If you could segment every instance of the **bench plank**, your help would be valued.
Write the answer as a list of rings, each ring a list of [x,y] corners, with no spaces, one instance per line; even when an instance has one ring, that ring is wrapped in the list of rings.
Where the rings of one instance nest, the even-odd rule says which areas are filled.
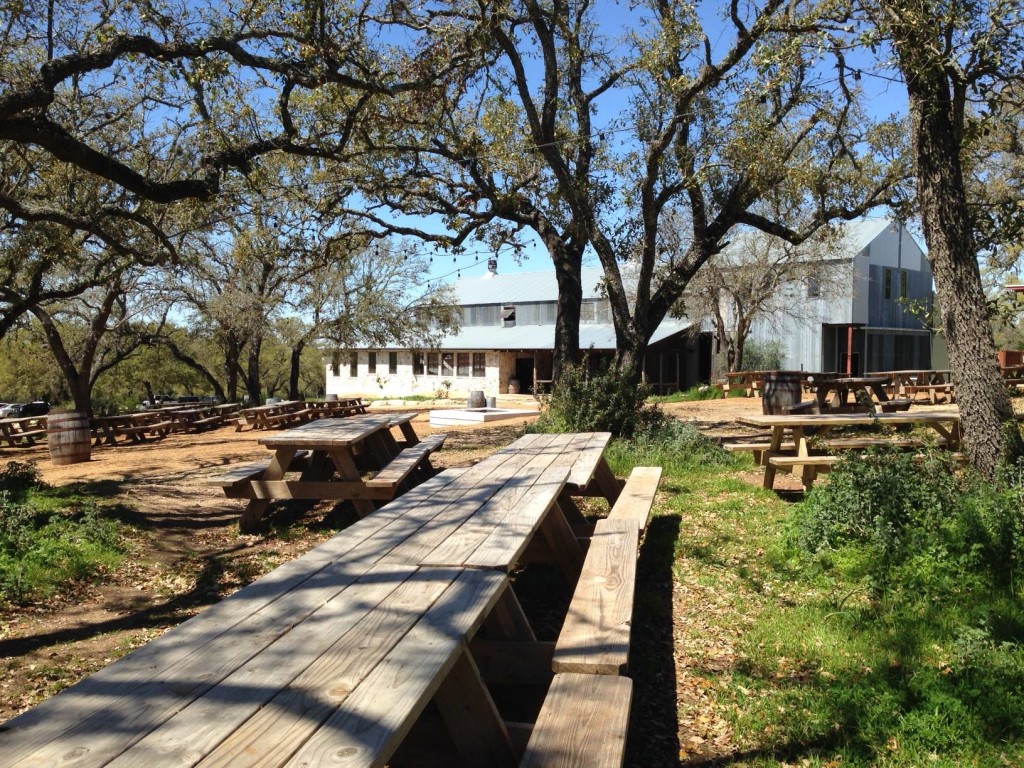
[[[519,768],[619,768],[623,765],[632,693],[632,681],[624,677],[565,673],[554,676]]]
[[[404,449],[396,456],[372,478],[366,481],[367,487],[376,488],[395,488],[400,484],[434,452],[440,450],[447,437],[447,434],[434,434],[413,446]]]
[[[656,494],[662,473],[662,467],[634,467],[618,499],[608,514],[607,519],[618,519],[632,521],[637,527],[638,531],[642,532],[646,527]]]
[[[576,672],[589,674],[618,675],[627,671],[635,587],[639,528],[633,519],[604,519],[596,526],[564,624],[557,640],[552,667],[555,672]]]

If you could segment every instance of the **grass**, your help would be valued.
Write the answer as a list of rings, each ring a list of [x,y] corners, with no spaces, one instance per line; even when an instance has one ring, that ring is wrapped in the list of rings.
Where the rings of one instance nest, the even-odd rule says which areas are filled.
[[[879,595],[872,585],[865,548],[845,547],[818,558],[795,549],[790,531],[808,503],[792,504],[739,478],[741,470],[755,470],[749,457],[730,456],[683,430],[663,446],[615,442],[606,454],[620,477],[636,465],[660,464],[665,468],[660,497],[642,550],[634,640],[634,715],[630,737],[629,765],[706,764],[737,766],[1024,766],[1024,602],[1019,588],[977,588],[959,595],[955,584],[927,600],[898,588]],[[944,585],[937,565],[912,560],[911,581]],[[667,573],[674,583],[666,590]]]
[[[32,466],[11,462],[0,472],[0,604],[24,603],[44,599],[66,588],[71,584],[113,571],[123,558],[122,525],[104,516],[101,509],[94,501],[62,489],[54,489],[42,486]]]
[[[722,390],[716,386],[705,384],[706,385],[695,386],[683,391],[677,391],[667,395],[658,395],[649,397],[648,401],[652,403],[671,403],[718,399],[722,397]]]

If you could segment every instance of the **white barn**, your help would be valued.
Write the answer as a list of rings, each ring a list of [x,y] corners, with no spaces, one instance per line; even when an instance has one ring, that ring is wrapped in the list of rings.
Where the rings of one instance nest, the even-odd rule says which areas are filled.
[[[497,274],[493,261],[483,276],[458,280],[452,284],[462,312],[460,331],[441,340],[436,349],[412,349],[400,347],[360,348],[344,352],[337,364],[327,363],[326,388],[327,394],[393,396],[446,393],[459,398],[471,391],[482,390],[488,395],[516,391],[529,394],[536,385],[542,388],[551,380],[554,341],[557,288],[554,271]],[[645,362],[645,376],[655,390],[672,391],[706,381],[710,375],[710,341],[693,323],[685,320],[666,320],[654,334]],[[584,294],[580,332],[581,350],[593,349],[595,357],[612,355],[616,344],[608,302],[598,291],[603,272],[598,268],[584,268],[582,276]]]

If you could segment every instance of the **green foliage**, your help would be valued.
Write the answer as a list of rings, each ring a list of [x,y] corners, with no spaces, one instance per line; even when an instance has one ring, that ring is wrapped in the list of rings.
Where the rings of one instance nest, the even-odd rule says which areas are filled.
[[[703,434],[693,426],[671,419],[664,419],[635,433],[630,439],[614,440],[606,451],[606,457],[614,472],[620,476],[627,476],[634,466],[661,466],[665,474],[674,474],[701,466],[710,467],[737,466],[737,459],[727,452],[713,439]]]
[[[629,372],[616,373],[612,371],[590,372],[585,361],[582,365],[565,367],[550,396],[545,399],[545,411],[531,428],[533,432],[569,432],[610,431],[614,436],[628,437],[638,432],[655,427],[665,419],[657,406],[647,404],[648,388],[643,385],[638,386]]]
[[[0,474],[0,604],[25,602],[50,596],[68,583],[85,579],[116,566],[122,554],[119,524],[103,517],[96,506],[71,504],[59,494],[40,487],[36,470],[32,465],[10,462]]]
[[[0,494],[5,494],[9,499],[22,500],[30,489],[40,486],[41,482],[38,470],[35,464],[10,461],[0,471]]]
[[[920,465],[907,455],[871,454],[836,466],[830,477],[796,506],[733,479],[731,471],[703,463],[666,472],[661,486],[678,488],[655,513],[675,512],[684,519],[675,544],[677,594],[687,595],[697,627],[676,619],[672,647],[697,656],[689,671],[716,693],[715,713],[729,721],[744,765],[943,766],[1024,765],[1024,606],[1018,577],[1024,491],[1017,468],[998,483],[984,484],[940,455],[928,455]],[[727,661],[710,649],[722,641],[731,648]],[[682,702],[678,717],[692,717],[694,710]],[[713,614],[714,636],[701,621]]]
[[[755,371],[778,370],[783,367],[784,351],[780,341],[769,341],[761,342],[750,340],[745,343],[743,351],[743,369],[747,371]]]
[[[1024,520],[1020,505],[1020,486],[1008,482],[992,485],[967,472],[958,472],[947,451],[927,451],[920,460],[907,453],[890,450],[871,452],[843,461],[827,483],[812,490],[794,526],[796,543],[806,552],[826,553],[849,546],[863,548],[870,562],[868,569],[873,593],[891,599],[898,592],[901,600],[926,602],[934,598],[1008,586],[1024,558]]]
[[[668,395],[656,395],[649,398],[649,402],[657,404],[666,403],[687,402],[718,399],[722,397],[722,391],[718,387],[708,384],[702,384],[683,391],[678,391]]]

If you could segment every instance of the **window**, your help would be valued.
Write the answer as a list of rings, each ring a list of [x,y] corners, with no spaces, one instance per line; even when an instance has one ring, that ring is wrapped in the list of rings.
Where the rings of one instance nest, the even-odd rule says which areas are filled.
[[[476,378],[482,378],[486,376],[485,357],[485,353],[478,352],[472,354],[472,376]]]
[[[450,376],[454,375],[454,354],[449,352],[447,353],[442,353],[441,358],[441,374],[444,376]]]
[[[516,311],[515,306],[503,306],[502,309],[501,315],[504,327],[511,327],[516,325]]]
[[[908,274],[906,270],[901,270],[900,275],[900,298],[907,298],[908,294]]]
[[[889,268],[884,268],[884,299],[892,299],[892,270]]]
[[[332,370],[333,377],[340,377],[340,362],[334,361],[331,366]]]
[[[424,354],[420,352],[413,353],[413,371],[414,375],[424,375],[426,372],[426,358]]]
[[[388,371],[390,375],[395,375],[398,371],[398,352],[388,352]]]
[[[439,375],[439,357],[438,353],[429,353],[427,356],[427,374],[433,376]]]
[[[359,353],[355,352],[350,353],[349,366],[349,376],[354,378],[358,376],[358,354]]]
[[[457,376],[462,377],[468,377],[470,374],[470,354],[461,352],[457,354]]]
[[[807,298],[820,298],[820,282],[817,276],[809,276],[806,281]]]

